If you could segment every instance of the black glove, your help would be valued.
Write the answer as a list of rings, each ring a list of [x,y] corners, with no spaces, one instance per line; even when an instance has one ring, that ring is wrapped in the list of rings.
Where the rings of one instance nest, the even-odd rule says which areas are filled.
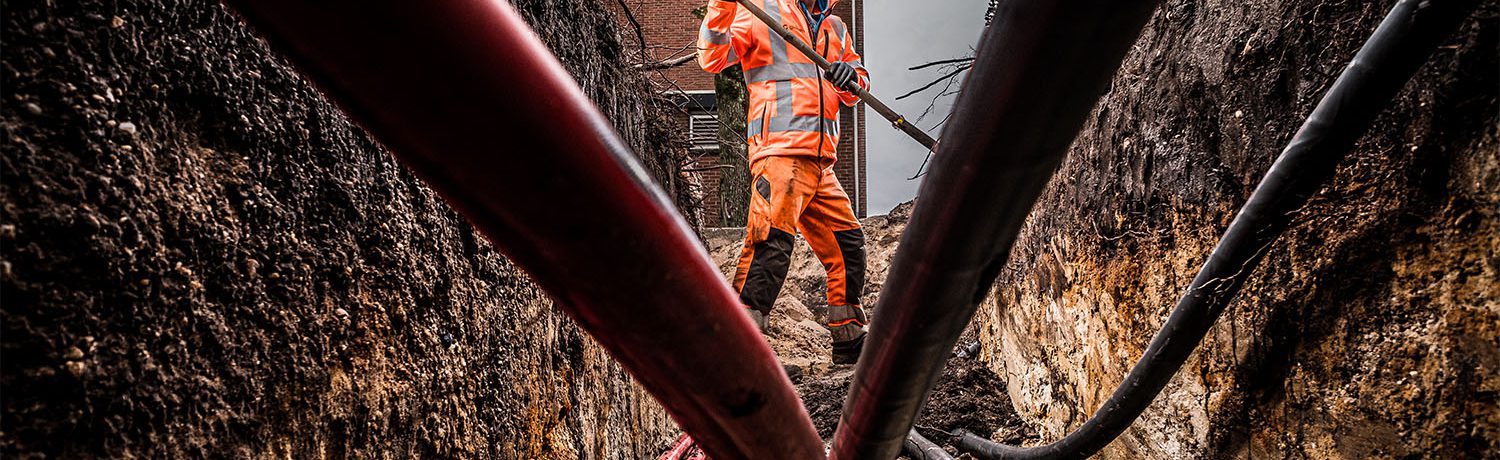
[[[857,85],[857,73],[854,67],[844,62],[836,62],[831,64],[824,76],[837,88],[847,91],[852,91]]]

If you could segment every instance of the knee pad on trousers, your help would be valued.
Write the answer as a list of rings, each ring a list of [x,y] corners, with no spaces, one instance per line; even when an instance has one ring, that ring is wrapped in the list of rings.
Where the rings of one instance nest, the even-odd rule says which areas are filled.
[[[766,314],[769,314],[785,281],[795,241],[795,235],[773,227],[769,229],[768,238],[753,245],[754,251],[745,282],[741,289],[740,300],[745,305]]]
[[[862,228],[853,229],[833,232],[836,241],[842,256],[845,272],[845,291],[844,296],[850,304],[862,304],[862,293],[865,281],[866,256],[865,249],[865,240]]]

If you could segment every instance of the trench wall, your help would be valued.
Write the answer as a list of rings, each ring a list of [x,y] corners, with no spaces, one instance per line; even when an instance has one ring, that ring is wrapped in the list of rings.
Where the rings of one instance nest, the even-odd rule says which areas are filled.
[[[505,257],[217,3],[160,0],[7,1],[4,8],[3,154],[0,158],[0,281],[3,323],[0,457],[566,458],[632,459],[656,456],[677,433],[664,411]],[[585,1],[520,1],[517,5],[685,211],[696,205],[676,168],[683,153],[649,99],[646,84],[625,66],[615,25],[599,6]]]
[[[1302,210],[1196,353],[1134,426],[1103,452],[1103,458],[1382,458],[1405,457],[1473,458],[1498,455],[1500,412],[1495,411],[1500,384],[1500,209],[1500,110],[1497,106],[1497,6],[1483,1],[1479,12],[1431,58],[1359,142],[1328,187]],[[1036,424],[1044,440],[1054,440],[1083,423],[1112,392],[1137,360],[1236,211],[1308,113],[1390,8],[1389,2],[1262,0],[1234,2],[1172,0],[1157,10],[1029,218],[1010,261],[976,318],[987,362],[1008,381],[1010,396],[1025,419]]]

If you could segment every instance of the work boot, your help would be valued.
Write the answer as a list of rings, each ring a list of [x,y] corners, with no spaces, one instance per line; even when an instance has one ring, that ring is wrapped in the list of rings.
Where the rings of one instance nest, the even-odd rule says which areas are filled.
[[[862,333],[852,340],[832,343],[832,356],[834,364],[847,365],[856,364],[861,354],[863,344],[865,340],[866,334]]]
[[[829,305],[828,310],[828,326],[833,343],[833,360],[835,364],[855,364],[859,357],[866,333],[865,327],[866,315],[862,308],[857,305]]]
[[[750,308],[746,308],[747,314],[758,329],[762,335],[766,335],[768,331],[769,318],[767,314],[756,309]]]

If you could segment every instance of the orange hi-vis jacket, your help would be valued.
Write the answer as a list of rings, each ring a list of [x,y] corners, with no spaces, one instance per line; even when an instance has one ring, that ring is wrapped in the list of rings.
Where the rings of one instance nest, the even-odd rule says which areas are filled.
[[[839,136],[839,105],[853,106],[859,99],[851,92],[840,90],[827,81],[815,63],[734,1],[710,0],[698,40],[698,62],[705,71],[716,73],[735,64],[742,65],[749,94],[747,133],[751,163],[768,156],[814,156],[831,164],[835,160]],[[802,11],[799,0],[750,0],[831,62],[845,62],[856,68],[858,85],[869,90],[868,74],[854,48],[849,30],[839,17],[830,14],[825,18],[816,34],[808,33],[812,28]]]

